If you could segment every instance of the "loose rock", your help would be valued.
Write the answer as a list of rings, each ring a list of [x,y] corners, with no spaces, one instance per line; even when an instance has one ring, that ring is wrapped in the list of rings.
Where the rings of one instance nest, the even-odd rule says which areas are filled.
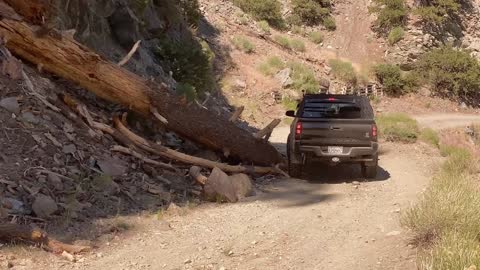
[[[35,199],[34,204],[33,202],[32,208],[34,212],[38,217],[43,218],[47,218],[51,216],[52,214],[58,210],[58,207],[54,200],[49,196],[44,195],[42,194],[38,194]]]

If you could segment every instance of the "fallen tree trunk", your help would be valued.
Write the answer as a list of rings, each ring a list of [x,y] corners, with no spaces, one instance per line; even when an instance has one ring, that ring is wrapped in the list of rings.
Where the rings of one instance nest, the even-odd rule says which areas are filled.
[[[0,35],[7,39],[6,46],[16,55],[37,65],[41,65],[46,70],[78,84],[102,98],[122,105],[145,116],[152,116],[152,108],[156,109],[158,113],[168,121],[167,127],[181,135],[206,147],[220,152],[229,148],[231,156],[259,165],[269,165],[283,163],[283,158],[274,147],[267,142],[255,139],[249,132],[238,127],[226,119],[221,119],[215,114],[192,103],[188,104],[162,85],[149,85],[146,80],[104,59],[84,46],[70,39],[56,39],[47,35],[41,38],[36,37],[32,29],[28,24],[8,19],[1,19],[0,24]]]
[[[171,159],[188,164],[196,165],[212,169],[217,168],[230,173],[245,173],[268,174],[270,173],[275,174],[285,174],[277,167],[265,167],[253,166],[231,165],[188,155],[154,143],[150,142],[136,134],[126,127],[118,117],[114,118],[115,127],[121,134],[132,142],[138,147],[143,150],[166,158]]]
[[[35,244],[39,244],[44,246],[53,252],[58,253],[66,252],[74,254],[89,251],[91,250],[91,247],[85,246],[79,246],[67,244],[61,242],[51,238],[44,232],[38,229],[31,228],[30,226],[14,224],[0,224],[0,239],[6,241],[11,241],[20,240],[34,243]]]
[[[281,120],[279,119],[275,119],[263,129],[256,133],[254,136],[256,139],[260,139],[265,137],[266,136],[269,138],[273,131],[281,122]]]

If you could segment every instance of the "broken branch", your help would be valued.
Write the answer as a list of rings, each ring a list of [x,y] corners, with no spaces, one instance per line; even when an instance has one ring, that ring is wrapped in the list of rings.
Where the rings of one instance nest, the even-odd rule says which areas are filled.
[[[166,169],[173,171],[177,171],[177,169],[171,165],[161,162],[150,159],[135,151],[131,149],[117,145],[114,145],[111,150],[115,152],[119,152],[125,154],[133,156],[136,158],[141,160],[146,163]]]
[[[263,129],[255,134],[254,136],[256,139],[260,139],[266,136],[269,137],[269,133],[270,135],[276,127],[281,123],[281,120],[279,119],[275,119],[268,125]]]
[[[61,253],[64,251],[74,254],[90,251],[92,247],[84,246],[79,246],[67,244],[61,242],[51,238],[43,231],[39,229],[35,229],[25,225],[11,224],[0,224],[0,239],[7,241],[21,240],[34,243],[43,245],[52,251],[56,253]]]
[[[245,108],[246,107],[242,106],[237,108],[236,108],[235,112],[232,115],[229,120],[231,122],[236,122],[239,118],[243,112]]]
[[[126,64],[128,62],[138,49],[141,42],[141,40],[138,40],[134,45],[130,51],[118,64],[118,66],[122,66]]]

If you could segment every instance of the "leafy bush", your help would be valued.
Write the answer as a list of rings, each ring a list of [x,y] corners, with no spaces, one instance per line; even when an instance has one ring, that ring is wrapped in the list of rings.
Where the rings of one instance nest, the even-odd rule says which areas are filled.
[[[419,80],[417,75],[414,72],[402,74],[401,69],[397,65],[387,64],[380,64],[374,67],[374,72],[378,80],[383,86],[384,91],[389,95],[395,96],[399,96],[409,92],[413,92],[419,84]]]
[[[271,31],[269,23],[267,21],[263,20],[258,23],[258,25],[262,32],[266,34],[270,34]]]
[[[357,82],[357,76],[355,71],[351,63],[350,62],[346,62],[338,59],[334,59],[330,60],[330,65],[332,69],[332,73],[339,79],[343,81],[352,85],[355,85]]]
[[[257,67],[260,72],[266,76],[272,76],[282,69],[285,68],[285,64],[280,58],[276,56],[273,56],[268,58],[266,62],[262,63]]]
[[[433,23],[437,24],[442,22],[449,16],[455,15],[459,10],[461,6],[460,0],[430,0],[426,1],[424,0],[419,2],[420,6],[413,11],[422,18],[426,22]]]
[[[295,110],[296,112],[297,108],[298,102],[290,98],[286,98],[288,97],[282,99],[282,105],[284,106],[285,110]]]
[[[305,28],[301,26],[297,25],[293,25],[291,28],[291,32],[294,34],[300,35],[304,36],[306,32],[305,33]]]
[[[291,76],[293,81],[292,87],[299,92],[312,93],[318,93],[320,88],[320,84],[315,75],[314,70],[307,66],[299,62],[290,62],[286,65],[291,68],[292,72]]]
[[[187,83],[179,83],[176,88],[176,92],[178,95],[185,96],[187,100],[187,101],[191,102],[197,99],[197,92],[194,86],[191,85]]]
[[[434,49],[424,54],[417,63],[415,70],[432,86],[435,93],[441,96],[457,98],[480,92],[480,66],[478,60],[472,56],[467,52],[446,46],[440,48]]]
[[[270,25],[278,27],[282,26],[283,20],[281,10],[282,7],[280,2],[277,0],[233,0],[233,3],[241,8],[241,9],[250,14],[257,20],[262,21],[262,20],[267,21]]]
[[[390,45],[393,45],[403,39],[404,35],[404,31],[402,27],[396,26],[398,27],[394,27],[390,32],[388,36],[388,41]]]
[[[326,28],[327,30],[332,31],[336,30],[336,23],[333,17],[329,16],[328,16],[324,18],[322,23]]]
[[[438,134],[435,130],[428,128],[426,128],[422,130],[420,134],[420,139],[425,142],[430,144],[435,147],[438,148],[440,147],[440,139]]]
[[[291,46],[290,39],[287,37],[280,35],[275,35],[274,37],[273,35],[273,40],[278,44],[283,47],[287,49],[291,49],[292,48]]]
[[[165,38],[160,40],[155,52],[158,59],[163,63],[165,68],[173,73],[173,77],[177,82],[190,85],[196,89],[199,94],[210,91],[214,83],[213,70],[213,63],[214,53],[211,51],[206,42],[200,42],[194,39],[176,42]]]
[[[292,6],[292,15],[290,19],[293,24],[302,25],[300,24],[313,25],[317,25],[324,22],[325,18],[330,16],[331,9],[331,5],[330,1],[316,0],[292,0],[291,4]]]
[[[418,125],[416,121],[405,114],[401,113],[393,113],[379,116],[376,121],[379,127],[381,137],[388,141],[396,142],[413,143],[417,140],[419,132]]]
[[[369,8],[370,12],[374,13],[378,16],[375,22],[375,27],[380,31],[384,33],[389,32],[392,28],[404,25],[408,16],[408,12],[405,0],[373,0],[373,5]]]
[[[295,39],[295,38],[290,41],[290,46],[293,50],[301,52],[304,52],[306,49],[304,42],[300,39]]]
[[[200,10],[200,6],[198,0],[181,0],[178,2],[183,14],[183,15],[186,21],[191,25],[197,26],[202,15]]]
[[[309,34],[309,38],[313,43],[318,44],[322,43],[324,39],[323,35],[321,35],[323,34],[317,31],[314,31]]]
[[[236,48],[246,53],[253,53],[255,49],[255,46],[246,38],[242,36],[235,36],[232,41],[232,42]]]

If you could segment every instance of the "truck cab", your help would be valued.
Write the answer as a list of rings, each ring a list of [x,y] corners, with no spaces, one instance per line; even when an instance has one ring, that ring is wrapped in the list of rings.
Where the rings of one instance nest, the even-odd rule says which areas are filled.
[[[315,95],[305,95],[295,111],[287,111],[286,115],[294,118],[287,144],[287,152],[289,167],[289,172],[292,177],[301,177],[304,166],[311,162],[321,162],[333,165],[344,163],[361,164],[363,176],[367,178],[375,178],[377,174],[378,162],[378,133],[373,111],[368,98],[363,96],[345,95],[313,94]]]

